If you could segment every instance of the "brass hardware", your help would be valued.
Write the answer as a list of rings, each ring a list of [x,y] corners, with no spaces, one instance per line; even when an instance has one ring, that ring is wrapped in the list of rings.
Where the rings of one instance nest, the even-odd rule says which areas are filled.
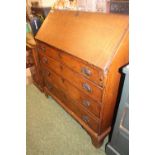
[[[36,51],[39,52],[40,48],[38,47],[36,47]]]
[[[83,100],[83,104],[85,107],[89,107],[90,106],[90,102],[87,100]]]
[[[88,68],[84,67],[82,67],[81,70],[82,73],[87,76],[91,76],[92,73],[91,72]]]
[[[83,83],[83,88],[87,91],[91,93],[92,91],[91,87],[86,83]]]
[[[42,47],[42,51],[45,52],[46,52],[46,48],[44,47]]]
[[[82,118],[83,121],[87,123],[89,122],[89,117],[85,115],[83,115]]]
[[[43,63],[48,63],[48,59],[45,57],[42,58]]]

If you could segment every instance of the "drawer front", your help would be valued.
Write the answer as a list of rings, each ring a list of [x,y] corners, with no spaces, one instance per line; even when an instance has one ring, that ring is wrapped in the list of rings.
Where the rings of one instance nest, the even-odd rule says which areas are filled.
[[[86,95],[81,92],[75,87],[72,85],[66,80],[60,76],[55,73],[50,71],[46,68],[44,67],[43,69],[45,81],[46,81],[46,79],[55,85],[55,87],[56,87],[64,92],[65,95],[70,97],[70,102],[71,102],[77,105],[77,106],[79,105],[87,111],[88,111],[93,114],[97,117],[99,118],[101,106],[100,103],[95,102],[95,101]]]
[[[40,54],[40,58],[42,65],[43,65],[47,66],[58,74],[62,76],[69,81],[75,86],[92,98],[98,102],[101,102],[102,98],[103,90],[103,88],[96,85],[82,76],[75,72],[70,69],[64,65],[63,65],[59,62],[55,60],[50,58],[45,55]]]
[[[71,84],[73,84],[75,86],[90,97],[97,101],[97,102],[101,102],[102,100],[103,89],[100,87],[99,87],[93,83],[77,73],[76,73],[68,68],[69,67],[63,66],[62,67],[62,74],[65,79],[71,82]]]
[[[102,71],[98,70],[97,68],[91,67],[89,66],[92,66],[86,63],[84,63],[79,59],[67,54],[62,54],[61,56],[61,60],[64,64],[70,68],[71,68],[78,73],[82,75],[86,78],[90,80],[100,86],[103,87],[103,78]]]
[[[53,70],[54,71],[59,74],[61,73],[61,66],[60,62],[56,61],[57,60],[52,59],[47,56],[43,54],[39,54],[39,57],[41,66],[45,66]]]
[[[76,72],[100,86],[103,87],[103,74],[102,70],[96,67],[92,66],[89,64],[64,52],[55,48],[45,44],[41,42],[40,41],[37,48],[39,52],[39,53],[43,53],[52,58],[60,61],[70,68],[74,70]]]
[[[76,103],[71,100],[68,95],[65,94],[63,90],[59,87],[56,86],[54,82],[53,84],[50,80],[50,83],[49,80],[46,80],[45,84],[47,89],[55,96],[59,98],[65,105],[66,106],[75,114],[77,115],[79,119],[80,119],[92,129],[96,132],[98,132],[98,127],[99,121],[97,121],[91,116],[86,112],[78,106],[77,107]]]
[[[60,53],[61,51],[53,47],[49,46],[46,44],[39,42],[38,46],[37,47],[37,51],[42,54],[45,54],[50,57],[57,60],[60,60]]]

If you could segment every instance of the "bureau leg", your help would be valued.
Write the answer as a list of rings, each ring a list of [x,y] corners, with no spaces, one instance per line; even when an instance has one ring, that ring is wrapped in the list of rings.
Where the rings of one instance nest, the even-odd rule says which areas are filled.
[[[100,148],[102,146],[103,142],[104,139],[100,140],[96,138],[92,137],[91,136],[92,143],[96,148]]]

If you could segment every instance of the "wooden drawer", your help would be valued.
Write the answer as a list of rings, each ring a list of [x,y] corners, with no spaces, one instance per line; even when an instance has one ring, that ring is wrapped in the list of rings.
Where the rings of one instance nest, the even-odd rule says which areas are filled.
[[[60,61],[67,66],[73,70],[77,72],[86,78],[90,80],[100,86],[103,87],[103,71],[100,69],[87,63],[88,62],[83,61],[80,59],[66,53],[62,51],[48,45],[41,42],[38,42],[38,48],[39,53],[43,53],[52,58]]]
[[[55,60],[50,58],[47,56],[43,54],[40,54],[39,52],[39,59],[41,66],[45,66],[53,70],[57,73],[60,74],[61,72],[61,63]]]
[[[82,60],[72,56],[68,54],[62,54],[61,56],[61,60],[64,64],[72,69],[78,73],[82,75],[86,78],[90,80],[100,86],[103,87],[103,73],[104,72],[100,71],[100,69],[93,66],[83,61]]]
[[[69,96],[65,94],[63,90],[52,82],[48,79],[48,81],[46,78],[45,83],[45,85],[48,90],[55,96],[59,98],[63,103],[66,106],[74,113],[77,115],[79,119],[80,119],[92,129],[96,132],[98,132],[98,128],[99,120],[94,118],[95,117],[93,117],[79,106],[77,106],[77,105]]]
[[[42,54],[44,54],[54,59],[59,60],[60,60],[60,53],[61,51],[55,48],[41,42],[38,42],[37,49],[38,52]]]
[[[55,73],[48,70],[47,68],[43,67],[44,73],[44,77],[45,81],[47,80],[51,82],[57,89],[61,91],[65,94],[67,95],[65,96],[69,96],[70,100],[70,102],[71,102],[77,105],[77,106],[79,105],[83,107],[84,109],[93,114],[97,117],[99,117],[100,114],[101,104],[96,102],[92,99],[80,91],[75,87],[72,85],[66,80],[60,76]]]
[[[89,96],[93,98],[95,100],[99,102],[101,102],[102,99],[103,89],[104,88],[100,87],[92,82],[88,80],[82,76],[68,68],[67,66],[63,65],[59,62],[53,59],[52,59],[45,55],[41,54],[39,54],[40,56],[40,60],[41,64],[47,66],[58,74],[62,76],[69,81],[75,86],[85,93]]]

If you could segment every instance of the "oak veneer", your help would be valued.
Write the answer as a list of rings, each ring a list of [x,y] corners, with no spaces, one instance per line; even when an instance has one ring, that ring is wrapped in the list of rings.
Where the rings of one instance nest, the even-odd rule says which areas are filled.
[[[106,135],[110,132],[114,109],[116,104],[116,100],[118,92],[120,77],[119,69],[128,63],[129,38],[128,25],[128,16],[126,15],[95,13],[71,11],[54,11],[49,14],[42,25],[36,36],[37,44],[36,48],[33,51],[37,70],[41,85],[46,96],[50,95],[72,116],[81,124],[91,137],[93,146],[100,147]]]

